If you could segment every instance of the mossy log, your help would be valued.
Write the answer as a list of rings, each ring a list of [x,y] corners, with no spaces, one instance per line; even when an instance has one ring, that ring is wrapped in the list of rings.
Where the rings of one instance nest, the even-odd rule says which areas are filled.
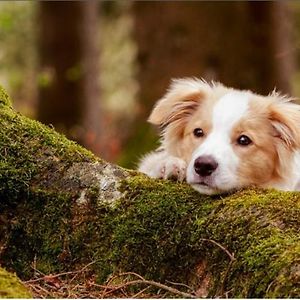
[[[92,262],[91,268],[98,281],[105,281],[111,273],[123,271],[133,271],[149,279],[164,283],[172,281],[188,284],[194,288],[197,296],[262,297],[300,297],[300,194],[270,190],[245,190],[226,196],[216,196],[212,197],[201,195],[185,184],[151,179],[134,171],[126,170],[103,161],[50,128],[17,113],[12,109],[7,95],[2,91],[0,97],[0,264],[16,272],[23,279],[31,277],[33,260],[37,269],[46,274],[73,270]]]
[[[6,298],[32,298],[32,296],[22,283],[20,281],[17,277],[17,276],[13,274],[8,272],[2,268],[0,268],[0,297],[1,299]]]

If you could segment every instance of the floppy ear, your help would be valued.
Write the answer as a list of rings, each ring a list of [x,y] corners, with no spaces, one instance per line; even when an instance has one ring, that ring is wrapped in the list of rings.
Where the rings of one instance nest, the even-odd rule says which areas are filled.
[[[162,126],[164,127],[169,124],[177,120],[184,119],[191,115],[196,109],[200,104],[201,101],[205,96],[211,89],[209,84],[201,80],[197,79],[188,78],[186,79],[179,79],[173,80],[166,95],[158,101],[149,117],[148,121],[153,124]]]
[[[276,137],[280,138],[286,147],[290,149],[300,148],[300,105],[290,102],[292,100],[276,93],[274,93],[270,96],[273,100],[270,106],[270,111],[269,118],[274,129],[275,129]]]

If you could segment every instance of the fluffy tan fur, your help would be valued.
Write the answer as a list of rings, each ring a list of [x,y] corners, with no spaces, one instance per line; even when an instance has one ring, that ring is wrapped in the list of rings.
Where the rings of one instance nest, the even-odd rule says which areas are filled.
[[[215,101],[231,89],[229,89],[218,83],[212,83],[211,85],[204,81],[197,79],[188,79],[184,80],[173,80],[168,92],[163,98],[158,101],[151,114],[148,120],[152,124],[161,126],[162,130],[162,143],[164,148],[172,155],[182,158],[187,162],[190,158],[193,148],[197,146],[192,136],[194,124],[198,120],[206,124],[205,128],[210,129],[211,125],[211,112]]]
[[[300,146],[300,115],[299,106],[292,103],[286,98],[276,93],[264,97],[252,93],[249,111],[236,125],[231,134],[231,144],[240,161],[238,172],[242,186],[257,185],[262,186],[267,185],[271,182],[277,182],[287,177],[292,163],[291,156],[293,151]],[[157,104],[149,117],[149,121],[154,124],[159,125],[163,128],[162,137],[163,148],[171,155],[178,157],[189,163],[193,152],[206,138],[196,139],[193,135],[193,130],[198,127],[203,129],[206,136],[212,131],[212,113],[213,107],[218,99],[233,89],[229,89],[218,83],[208,84],[204,81],[187,79],[187,80],[173,81],[169,91]],[[243,134],[249,136],[253,142],[249,147],[242,147],[236,143],[237,138]]]

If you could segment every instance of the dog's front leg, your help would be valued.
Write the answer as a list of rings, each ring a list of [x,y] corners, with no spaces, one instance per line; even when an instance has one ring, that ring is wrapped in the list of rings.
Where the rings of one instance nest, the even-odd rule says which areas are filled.
[[[174,156],[169,155],[165,150],[161,150],[159,151],[155,151],[151,152],[144,157],[140,162],[138,170],[143,173],[153,178],[174,179],[180,181],[185,180],[186,176],[186,168],[187,166],[185,161],[181,159]]]

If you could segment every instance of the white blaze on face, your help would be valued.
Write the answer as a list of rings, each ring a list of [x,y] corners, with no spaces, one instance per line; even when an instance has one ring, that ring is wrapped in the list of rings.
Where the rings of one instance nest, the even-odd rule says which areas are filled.
[[[212,130],[201,145],[193,152],[192,158],[189,164],[187,172],[187,182],[193,185],[194,188],[203,193],[212,194],[228,190],[239,187],[238,179],[236,175],[236,171],[239,161],[239,159],[233,149],[231,139],[231,131],[235,125],[247,111],[249,102],[250,94],[247,92],[230,92],[218,100],[213,109],[212,120]],[[201,182],[201,178],[194,172],[194,161],[201,156],[208,156],[208,155],[213,157],[218,164],[218,167],[212,175],[205,179],[206,185],[196,184]]]

